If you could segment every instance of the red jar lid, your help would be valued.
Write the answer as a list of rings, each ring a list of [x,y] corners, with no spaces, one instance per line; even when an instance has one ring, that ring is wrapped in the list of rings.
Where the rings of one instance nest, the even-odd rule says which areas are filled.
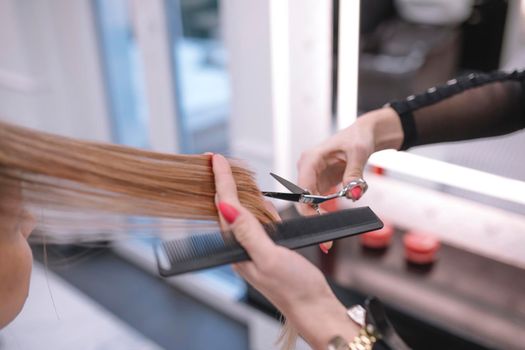
[[[385,248],[389,246],[394,232],[394,228],[393,225],[387,224],[385,223],[383,228],[379,230],[368,232],[360,236],[361,243],[364,247],[376,249],[380,249]]]
[[[405,248],[405,256],[408,261],[417,264],[429,264],[436,260],[436,254],[440,247],[440,242],[438,238],[430,234],[422,232],[410,231],[404,235],[403,240]]]

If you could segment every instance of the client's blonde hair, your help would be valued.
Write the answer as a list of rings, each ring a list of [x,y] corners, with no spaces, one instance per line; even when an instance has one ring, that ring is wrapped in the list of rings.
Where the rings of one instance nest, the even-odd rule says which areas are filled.
[[[0,187],[22,185],[23,204],[44,213],[42,222],[51,230],[54,224],[56,229],[79,229],[81,225],[91,225],[95,228],[107,229],[117,221],[108,219],[108,214],[119,214],[152,218],[177,219],[168,226],[180,226],[189,220],[217,220],[217,213],[214,201],[215,191],[210,155],[183,155],[159,153],[117,145],[83,141],[36,131],[0,122]],[[251,172],[242,167],[238,161],[230,160],[241,203],[247,208],[262,222],[272,221],[272,216],[265,207],[262,197]],[[103,223],[107,226],[96,227]]]
[[[0,198],[1,203],[13,203],[17,205],[0,205],[0,215],[20,215],[19,202],[37,217],[37,232],[44,234],[48,242],[84,242],[112,238],[111,233],[127,234],[132,229],[146,230],[174,234],[181,231],[215,225],[218,218],[215,203],[215,188],[210,155],[184,155],[159,153],[123,146],[85,141],[54,135],[0,122],[0,193],[11,198]],[[251,173],[237,161],[230,160],[241,204],[248,209],[262,222],[270,222],[275,219],[265,206],[263,199]],[[287,339],[285,348],[292,348],[292,339]],[[138,217],[142,220],[131,220],[127,217]]]

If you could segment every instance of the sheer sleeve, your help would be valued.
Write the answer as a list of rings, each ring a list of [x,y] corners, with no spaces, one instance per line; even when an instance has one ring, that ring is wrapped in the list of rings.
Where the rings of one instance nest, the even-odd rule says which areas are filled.
[[[403,101],[393,101],[389,105],[399,114],[404,133],[404,141],[400,149],[404,150],[414,146],[443,142],[455,141],[494,136],[505,134],[525,128],[525,70],[510,73],[496,72],[489,74],[473,74],[460,78],[451,80],[445,85],[428,89],[425,93],[410,96]]]

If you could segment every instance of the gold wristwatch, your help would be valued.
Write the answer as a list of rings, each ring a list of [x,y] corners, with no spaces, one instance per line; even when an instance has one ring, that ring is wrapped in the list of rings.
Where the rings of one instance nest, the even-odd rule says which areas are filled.
[[[330,350],[371,350],[376,342],[380,342],[385,348],[399,350],[412,350],[396,332],[394,328],[388,319],[383,306],[379,299],[375,297],[369,297],[365,300],[364,307],[357,305],[349,309],[347,313],[351,320],[361,327],[359,334],[350,343],[341,336],[334,337],[330,342],[328,348]]]
[[[349,342],[341,336],[334,337],[330,342],[328,346],[328,350],[372,350],[374,344],[378,338],[374,326],[370,324],[366,325],[366,310],[360,305],[356,305],[347,310],[347,314],[353,322],[360,326],[361,328],[358,335],[350,342]]]

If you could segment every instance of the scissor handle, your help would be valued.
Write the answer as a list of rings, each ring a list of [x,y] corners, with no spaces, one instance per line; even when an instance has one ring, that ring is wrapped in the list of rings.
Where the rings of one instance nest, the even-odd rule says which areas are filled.
[[[261,192],[264,196],[283,200],[309,204],[313,206],[318,211],[317,205],[329,200],[341,197],[345,197],[353,200],[353,201],[357,200],[365,193],[368,188],[367,182],[360,178],[353,180],[344,186],[339,192],[329,195],[324,196],[322,195],[313,195],[307,190],[303,189],[296,185],[272,173],[270,173],[273,177],[286,187],[292,191],[292,193],[272,192]]]
[[[339,193],[340,197],[345,197],[353,200],[354,201],[358,200],[367,190],[368,189],[368,185],[364,179],[360,178],[353,180],[343,187],[343,188]]]
[[[352,181],[343,187],[343,189],[338,192],[334,194],[324,196],[320,195],[315,195],[308,193],[302,194],[299,200],[300,203],[313,204],[313,205],[320,204],[326,201],[340,197],[344,197],[354,200],[352,201],[358,200],[367,189],[368,187],[367,182],[360,178]]]

